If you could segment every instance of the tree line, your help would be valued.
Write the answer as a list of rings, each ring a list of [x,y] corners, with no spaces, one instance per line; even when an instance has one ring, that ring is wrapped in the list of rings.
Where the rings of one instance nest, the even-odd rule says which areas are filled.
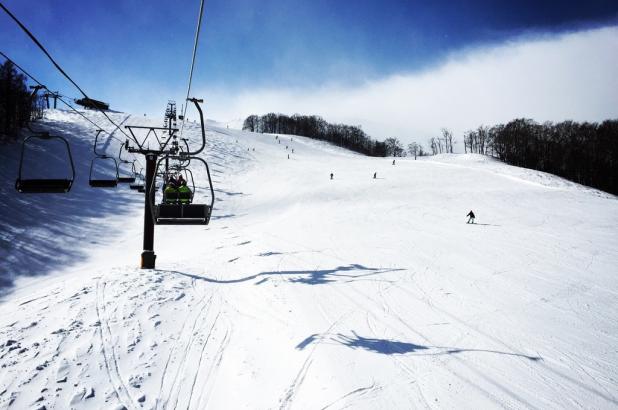
[[[243,124],[243,130],[261,133],[287,134],[300,135],[319,140],[327,141],[335,145],[370,156],[382,157],[388,155],[387,143],[372,139],[360,127],[341,124],[330,124],[320,117],[315,115],[308,116],[296,114],[289,116],[282,114],[270,113],[262,116],[252,115],[246,118]]]
[[[490,127],[481,126],[464,134],[464,152],[476,153],[494,156],[509,164],[551,173],[581,184],[600,189],[618,195],[618,120],[607,120],[601,123],[565,121],[558,123],[547,122],[540,124],[530,119],[515,119],[506,124],[501,124]]]
[[[31,94],[28,89],[25,76],[19,73],[12,62],[7,61],[0,66],[0,140],[13,140],[17,137],[19,130],[27,124],[32,119],[41,117],[42,113],[42,100],[35,98],[31,98]]]

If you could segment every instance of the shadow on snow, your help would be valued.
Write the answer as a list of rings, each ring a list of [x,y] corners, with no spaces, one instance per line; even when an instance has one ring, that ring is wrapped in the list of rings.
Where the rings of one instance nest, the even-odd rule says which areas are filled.
[[[312,334],[295,347],[301,351],[314,342],[333,344],[339,344],[354,349],[360,349],[375,353],[388,355],[416,353],[417,356],[429,356],[446,355],[475,352],[478,353],[486,353],[519,357],[534,361],[542,360],[542,358],[537,356],[531,356],[519,353],[484,349],[474,349],[438,346],[426,346],[405,342],[386,339],[368,338],[360,336],[356,332],[352,332],[352,336],[345,335],[340,333],[335,335],[325,334]]]
[[[57,269],[75,264],[88,257],[83,248],[83,243],[95,244],[112,240],[117,233],[105,226],[105,217],[130,212],[131,204],[143,202],[143,196],[125,186],[120,185],[114,189],[94,189],[89,186],[90,161],[94,156],[92,145],[94,141],[94,130],[68,122],[42,120],[35,125],[37,130],[47,130],[53,135],[62,135],[69,141],[75,165],[76,177],[71,191],[66,194],[21,194],[16,191],[14,185],[18,172],[22,142],[4,145],[0,157],[0,179],[4,182],[0,187],[0,279],[0,297],[7,294],[18,277],[45,275]],[[24,163],[24,173],[29,173],[35,178],[51,175],[70,168],[64,152],[44,151],[42,146],[33,145],[31,161]],[[98,164],[100,170],[108,174],[115,173],[113,163],[104,161]],[[108,155],[117,155],[118,148],[109,147]],[[28,131],[24,135],[33,135]]]
[[[292,276],[287,280],[292,283],[297,283],[313,285],[318,285],[338,281],[350,282],[362,278],[389,272],[405,270],[403,269],[390,269],[372,268],[357,264],[351,264],[347,266],[340,266],[332,269],[318,270],[302,270],[280,271],[267,271],[241,278],[227,280],[210,278],[177,271],[173,271],[173,273],[212,283],[223,284],[230,284],[241,283],[260,278],[262,279],[258,282],[254,284],[258,285],[264,283],[270,276]]]

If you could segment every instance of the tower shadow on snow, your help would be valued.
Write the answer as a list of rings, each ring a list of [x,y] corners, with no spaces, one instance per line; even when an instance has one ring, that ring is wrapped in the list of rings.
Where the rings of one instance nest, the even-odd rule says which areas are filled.
[[[452,347],[440,346],[429,346],[419,345],[412,343],[386,339],[370,338],[359,336],[356,332],[352,331],[352,336],[341,334],[312,334],[296,346],[296,349],[303,350],[308,346],[313,343],[339,344],[354,349],[359,349],[386,355],[401,354],[409,354],[414,353],[415,356],[431,356],[448,355],[464,353],[484,353],[520,357],[532,361],[540,361],[543,359],[538,356],[532,356],[519,353],[484,349],[476,349]]]
[[[372,268],[357,264],[351,264],[346,266],[340,266],[332,269],[318,270],[301,270],[279,271],[267,271],[241,278],[228,280],[205,277],[177,271],[169,271],[171,272],[195,279],[218,284],[232,284],[245,282],[260,278],[261,280],[256,285],[263,284],[269,277],[292,276],[287,280],[292,283],[296,283],[312,285],[319,285],[337,281],[350,282],[372,276],[390,272],[406,270],[404,269],[392,269]]]

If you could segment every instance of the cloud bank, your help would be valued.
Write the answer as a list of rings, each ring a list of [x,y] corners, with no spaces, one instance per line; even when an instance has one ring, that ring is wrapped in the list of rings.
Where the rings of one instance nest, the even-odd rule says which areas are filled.
[[[328,121],[362,126],[367,133],[377,139],[396,136],[406,143],[413,141],[425,143],[429,137],[437,135],[442,127],[450,128],[460,140],[463,132],[483,124],[490,125],[521,117],[532,118],[540,122],[565,120],[594,121],[618,117],[618,26],[608,27],[557,35],[529,36],[498,45],[474,48],[458,52],[439,65],[421,72],[399,74],[353,87],[333,85],[315,87],[279,88],[274,87],[247,89],[234,93],[206,88],[200,92],[209,102],[208,117],[222,121],[243,118],[250,114],[263,114],[269,112],[312,114],[320,115]]]

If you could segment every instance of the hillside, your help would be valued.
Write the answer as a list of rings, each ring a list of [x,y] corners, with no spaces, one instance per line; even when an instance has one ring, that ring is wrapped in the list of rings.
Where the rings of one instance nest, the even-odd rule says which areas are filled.
[[[476,155],[444,155],[419,160],[370,158],[306,138],[247,133],[208,122],[205,158],[211,166],[216,190],[215,211],[208,227],[156,227],[157,270],[137,269],[142,246],[143,196],[129,189],[93,190],[87,184],[94,129],[75,115],[52,109],[39,125],[68,137],[73,147],[78,177],[69,195],[18,195],[13,188],[20,146],[3,147],[0,156],[0,409],[203,408],[223,409],[306,408],[334,409],[485,408],[615,408],[618,404],[618,276],[618,202],[615,197],[547,174],[509,166]],[[113,119],[124,124],[141,124],[145,120],[119,113]],[[199,139],[198,125],[188,124],[187,137]],[[465,215],[473,209],[478,223],[467,225]],[[109,141],[109,151],[116,154],[115,141]]]

